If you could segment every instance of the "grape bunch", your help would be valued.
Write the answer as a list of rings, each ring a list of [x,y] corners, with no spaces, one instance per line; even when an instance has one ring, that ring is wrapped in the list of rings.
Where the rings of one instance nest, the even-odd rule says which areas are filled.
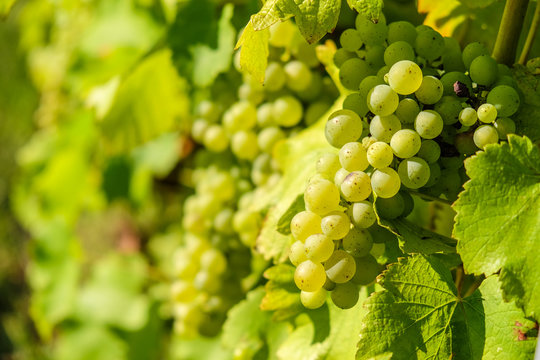
[[[310,179],[304,194],[305,209],[291,220],[291,229],[295,242],[290,246],[289,260],[296,266],[295,277],[302,304],[308,308],[316,308],[325,304],[327,291],[331,291],[331,299],[340,308],[350,308],[358,300],[358,286],[371,283],[382,268],[371,254],[374,236],[381,228],[377,223],[377,217],[390,220],[409,215],[414,207],[413,195],[426,199],[443,199],[454,202],[467,178],[462,161],[477,151],[505,139],[509,133],[515,132],[515,123],[511,117],[518,112],[520,101],[519,91],[508,67],[496,63],[481,43],[468,44],[462,52],[457,41],[442,36],[430,27],[423,25],[416,27],[403,21],[387,24],[383,18],[376,24],[359,15],[356,20],[356,28],[345,30],[340,37],[341,48],[336,51],[334,58],[342,85],[352,92],[343,100],[343,108],[330,115],[325,128],[326,140],[340,152],[324,154],[317,162],[317,174]]]

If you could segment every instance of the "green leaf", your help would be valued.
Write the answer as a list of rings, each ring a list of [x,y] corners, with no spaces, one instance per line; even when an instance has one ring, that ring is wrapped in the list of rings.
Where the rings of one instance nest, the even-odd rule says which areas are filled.
[[[0,0],[0,17],[3,18],[7,17],[9,14],[13,5],[15,2],[15,0]]]
[[[538,120],[540,116],[540,78],[532,73],[530,69],[520,65],[515,65],[512,70],[515,79],[523,96],[524,103],[520,107],[519,112],[515,115],[514,119],[516,122],[517,133],[528,136],[534,143],[540,140],[540,124]]]
[[[519,305],[524,306],[526,314],[540,317],[540,301],[535,290],[540,276],[540,249],[537,242],[540,237],[540,151],[528,138],[509,135],[509,142],[488,146],[485,151],[466,160],[465,167],[471,180],[467,182],[454,207],[457,213],[454,234],[459,241],[457,249],[463,260],[465,270],[469,273],[490,275],[501,270],[502,287],[506,298],[516,299]]]
[[[265,286],[265,295],[261,302],[261,310],[274,311],[273,318],[276,320],[283,320],[291,317],[305,310],[300,301],[299,292],[294,282],[294,277],[295,267],[287,264],[280,264],[270,268],[264,272],[264,276],[268,281]]]
[[[101,122],[102,131],[111,151],[118,152],[129,150],[175,128],[177,119],[188,116],[189,102],[185,93],[187,85],[183,79],[179,77],[171,61],[171,54],[169,50],[162,50],[147,58],[130,74],[124,80],[119,86],[115,99],[109,111]]]
[[[261,30],[266,29],[279,21],[284,21],[294,16],[300,32],[309,43],[314,43],[318,41],[327,33],[333,31],[337,23],[341,6],[341,0],[317,0],[319,1],[305,0],[298,1],[292,0],[267,0],[260,11],[252,17],[250,21],[254,30]]]
[[[382,0],[346,0],[350,8],[365,16],[373,21],[377,21],[382,13],[382,9],[384,4]]]
[[[366,288],[362,288],[360,292],[360,297],[358,302],[353,308],[346,310],[341,309],[335,306],[331,301],[327,301],[327,305],[315,310],[307,310],[297,318],[296,322],[301,323],[288,338],[279,349],[278,353],[279,359],[325,359],[330,360],[353,359],[356,352],[356,347],[361,325],[360,319],[364,316],[366,311],[362,304],[367,296],[367,292]]]
[[[287,235],[291,234],[290,224],[293,217],[298,213],[305,210],[305,206],[303,194],[298,195],[296,199],[278,221],[277,226],[277,231],[284,235]]]
[[[198,44],[192,47],[191,51],[193,58],[193,80],[195,84],[202,87],[207,86],[212,83],[215,78],[221,73],[229,69],[234,49],[234,43],[236,35],[235,29],[231,23],[234,8],[232,4],[227,4],[224,8],[218,24],[218,31],[217,48],[214,49],[207,45],[203,44]]]
[[[57,340],[54,359],[63,360],[93,360],[97,359],[104,360],[120,360],[127,359],[127,354],[128,350],[125,342],[117,335],[112,331],[104,327],[92,326],[82,326],[66,332],[61,336]]]
[[[400,259],[399,263],[390,265],[387,271],[378,280],[385,290],[372,295],[365,304],[368,312],[363,321],[357,359],[367,359],[392,353],[392,359],[472,359],[523,359],[530,358],[534,351],[534,340],[527,342],[517,342],[519,335],[514,329],[519,324],[532,327],[532,322],[526,320],[522,312],[512,303],[503,303],[496,275],[488,279],[470,296],[462,300],[458,294],[450,272],[441,262],[432,257],[419,254],[409,258]]]
[[[459,0],[460,2],[469,7],[474,9],[477,8],[484,8],[492,4],[498,0]]]
[[[256,80],[262,83],[264,80],[266,67],[267,67],[269,51],[268,42],[270,34],[268,29],[264,29],[259,31],[255,31],[250,20],[244,29],[241,36],[236,45],[236,49],[240,48],[240,65],[243,70],[248,72]]]
[[[170,349],[170,354],[165,358],[175,360],[199,360],[203,359],[222,360],[233,360],[233,354],[222,346],[221,338],[217,337],[209,338],[200,337],[193,339],[188,339],[176,336],[172,338]]]
[[[153,174],[159,177],[164,177],[172,170],[177,163],[181,152],[181,139],[178,133],[174,132],[175,133],[166,133],[136,149],[133,151],[132,155],[135,161],[136,165],[151,170]]]

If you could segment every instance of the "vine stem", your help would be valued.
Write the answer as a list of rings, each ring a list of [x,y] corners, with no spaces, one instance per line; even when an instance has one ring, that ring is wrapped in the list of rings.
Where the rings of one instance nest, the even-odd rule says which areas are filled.
[[[531,25],[528,33],[527,38],[518,61],[519,64],[524,65],[526,62],[530,51],[534,42],[534,39],[538,30],[540,23],[540,6],[537,1],[535,11]]]
[[[518,41],[519,39],[528,5],[528,0],[507,0],[502,17],[497,37],[492,55],[497,62],[508,65],[512,65],[515,61]]]
[[[415,195],[422,198],[435,201],[449,205],[452,205],[452,202],[449,200],[444,199],[430,195],[421,193],[413,190],[408,190],[408,191],[411,195]]]
[[[464,277],[464,270],[462,265],[461,265],[456,268],[456,277],[455,282],[457,290],[459,297],[461,294]]]

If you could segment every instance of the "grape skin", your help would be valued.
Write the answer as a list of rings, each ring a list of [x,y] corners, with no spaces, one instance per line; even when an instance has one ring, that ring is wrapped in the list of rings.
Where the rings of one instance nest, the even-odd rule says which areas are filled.
[[[326,280],[326,276],[325,269],[321,263],[317,263],[310,260],[306,260],[298,265],[295,271],[294,278],[295,283],[297,287],[301,290],[309,292],[313,292],[321,289],[324,284]]]
[[[390,69],[388,75],[389,85],[397,94],[404,95],[412,94],[420,88],[423,78],[422,71],[416,63],[408,60],[403,60],[395,63]]]
[[[389,116],[396,110],[399,103],[399,98],[396,92],[394,92],[390,86],[386,85],[377,85],[368,93],[367,100],[367,105],[371,112],[377,115],[382,116]]]
[[[397,172],[391,168],[376,169],[371,176],[371,183],[372,189],[375,194],[380,197],[387,198],[394,196],[399,191],[401,184],[400,178]]]

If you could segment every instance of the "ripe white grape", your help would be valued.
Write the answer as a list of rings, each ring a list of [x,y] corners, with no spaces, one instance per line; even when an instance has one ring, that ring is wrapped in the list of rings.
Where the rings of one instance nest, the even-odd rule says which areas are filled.
[[[493,144],[497,143],[499,139],[499,135],[497,131],[494,126],[488,125],[481,125],[474,131],[473,140],[476,146],[481,149],[484,149],[487,144]]]
[[[323,262],[327,260],[332,254],[335,246],[333,240],[323,234],[315,234],[310,236],[306,239],[304,244],[305,252],[306,257],[310,260],[316,262]]]
[[[316,309],[323,306],[326,301],[327,295],[327,290],[323,288],[313,292],[301,291],[300,294],[300,299],[303,306],[309,309]]]
[[[313,212],[307,211],[302,211],[297,214],[292,218],[290,228],[291,226],[291,232],[294,238],[299,241],[304,242],[308,236],[322,232],[321,225],[321,217]]]
[[[365,173],[361,171],[354,171],[347,175],[343,181],[341,185],[341,192],[347,201],[351,201],[355,202],[364,200],[370,195],[372,190],[371,187],[370,177]]]
[[[388,79],[390,87],[397,93],[401,95],[406,95],[414,93],[421,85],[423,77],[422,71],[418,65],[412,61],[408,60],[403,60],[395,63],[390,69],[388,73]]]
[[[376,220],[376,216],[373,208],[373,204],[368,201],[354,202],[351,207],[348,209],[348,213],[351,220],[355,227],[362,228],[366,229],[370,227],[374,224]]]
[[[345,144],[349,142],[355,141],[362,135],[363,125],[362,121],[358,115],[354,111],[348,110],[340,110],[331,114],[325,126],[325,135],[327,140],[333,147],[340,148]]]
[[[421,144],[421,139],[419,135],[413,130],[408,129],[404,129],[396,132],[391,138],[390,145],[395,155],[401,158],[408,158],[413,156],[420,150]]]
[[[351,142],[342,146],[339,152],[339,160],[342,167],[348,171],[362,171],[366,169],[369,165],[366,152],[361,143],[357,142]]]
[[[305,248],[303,243],[302,242],[297,240],[290,246],[289,251],[289,259],[293,265],[297,266],[301,263],[307,260],[308,260],[306,254]]]
[[[349,232],[350,226],[350,219],[345,213],[338,211],[332,212],[322,218],[321,223],[322,233],[332,240],[338,240],[343,238]]]
[[[329,259],[325,262],[324,266],[327,275],[329,279],[338,284],[347,282],[354,276],[356,269],[356,264],[354,258],[350,254],[343,250],[336,250]]]
[[[298,92],[306,90],[310,85],[312,78],[312,74],[309,68],[306,64],[298,60],[294,60],[289,62],[285,65],[284,69],[286,76],[286,82],[288,87],[292,90]]]
[[[432,110],[425,110],[420,112],[415,120],[414,126],[416,131],[422,138],[427,139],[432,139],[436,137],[441,134],[444,124],[444,123],[440,115],[436,112]]]
[[[477,111],[478,119],[483,123],[490,123],[494,122],[497,117],[497,110],[495,106],[491,104],[487,103],[480,105]]]
[[[394,154],[392,148],[386,143],[381,141],[377,141],[370,145],[367,152],[367,157],[369,164],[375,168],[384,168],[389,166],[392,162],[394,158]]]
[[[361,229],[353,227],[349,233],[343,239],[342,245],[344,250],[354,257],[359,257],[368,255],[372,247],[373,243],[372,237],[367,229]]]
[[[403,185],[411,189],[417,189],[425,185],[428,181],[430,177],[430,168],[426,161],[420,158],[416,157],[410,157],[412,158],[405,159],[399,164],[398,171],[399,176]]]
[[[304,193],[304,198],[306,209],[322,216],[337,209],[339,205],[340,195],[339,191],[335,184],[325,179],[320,179],[309,184]]]
[[[333,180],[336,173],[341,167],[339,156],[336,154],[327,153],[320,156],[316,164],[316,169],[317,173],[322,175],[325,178],[329,180]]]
[[[375,170],[371,176],[371,185],[374,193],[378,196],[384,198],[388,198],[393,196],[398,193],[401,185],[400,177],[396,171],[390,168],[383,168]]]
[[[478,118],[476,110],[470,107],[467,107],[462,110],[459,115],[459,120],[463,126],[471,126],[475,124]]]
[[[274,121],[279,125],[285,127],[291,127],[297,125],[301,121],[303,114],[303,108],[301,103],[295,97],[291,96],[284,96],[275,100],[273,106],[274,116]]]
[[[401,129],[401,122],[394,114],[387,116],[381,116],[377,115],[371,120],[370,127],[370,132],[373,137],[382,142],[389,143],[392,137],[397,131]]]
[[[367,104],[370,111],[376,115],[385,116],[391,115],[397,109],[399,102],[399,98],[397,94],[390,86],[386,85],[377,85],[368,93],[367,100]]]
[[[298,265],[295,271],[294,278],[295,283],[299,289],[304,291],[313,292],[321,289],[324,284],[326,280],[326,276],[325,269],[321,263],[314,262],[310,260],[306,260]]]
[[[345,169],[341,168],[336,172],[336,173],[334,177],[334,184],[340,189],[342,184],[344,180],[349,174],[350,172]]]

